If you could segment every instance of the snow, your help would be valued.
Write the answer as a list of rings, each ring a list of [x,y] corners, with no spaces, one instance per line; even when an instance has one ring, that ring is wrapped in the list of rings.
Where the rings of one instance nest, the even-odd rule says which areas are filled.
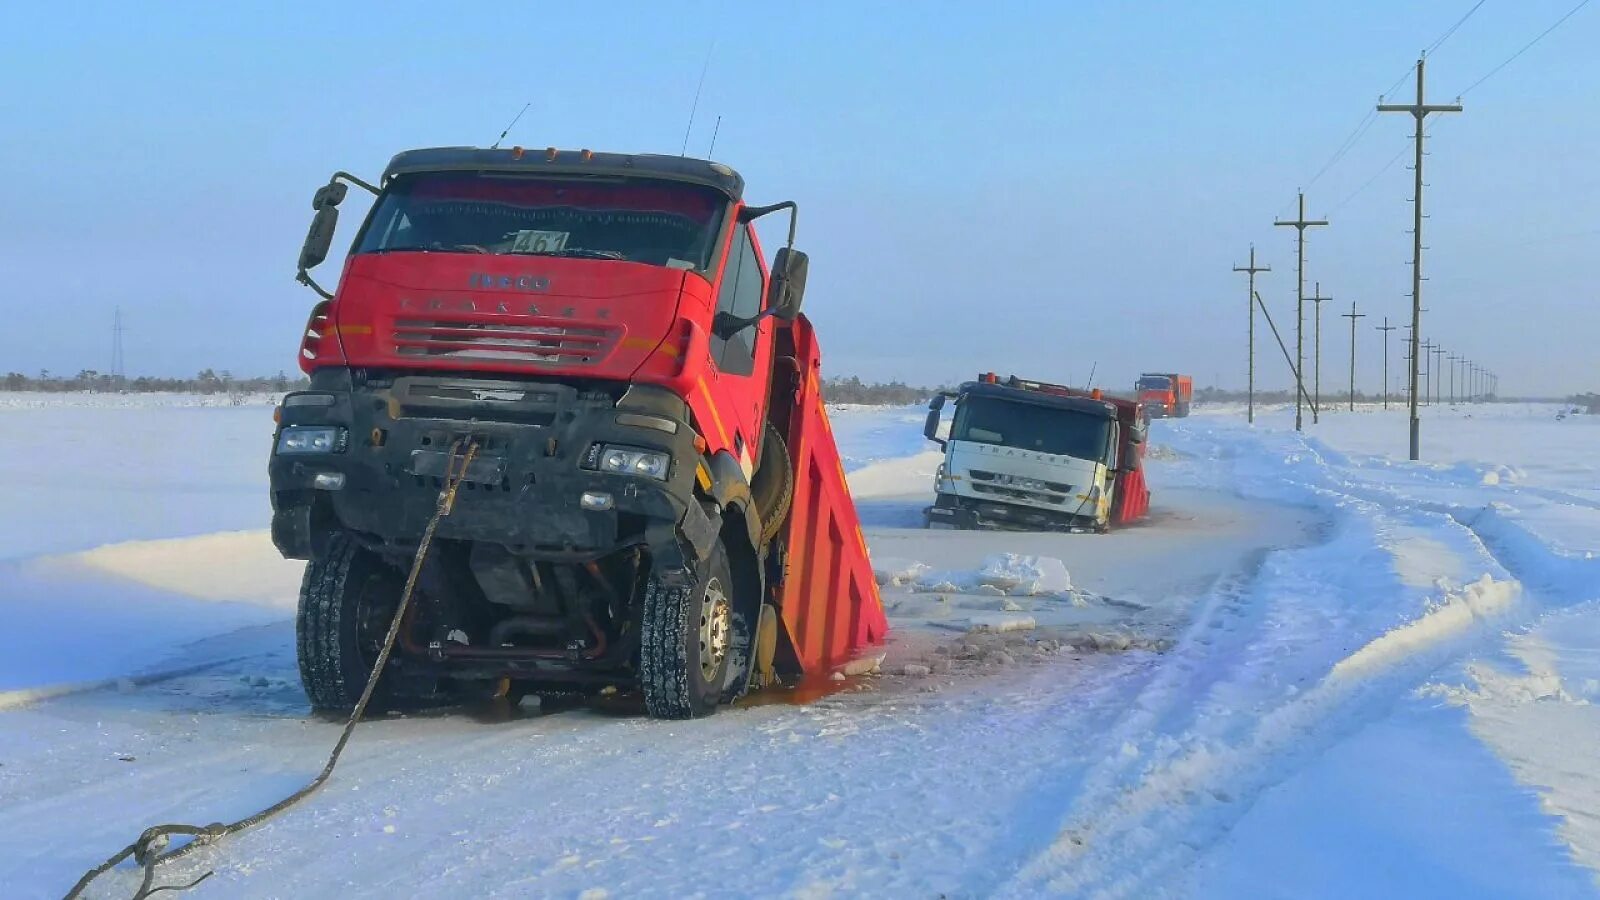
[[[928,531],[919,527],[939,458],[922,437],[920,409],[830,409],[894,629],[890,646],[819,685],[761,694],[704,722],[649,722],[622,696],[570,711],[469,709],[365,723],[328,787],[299,808],[173,866],[163,880],[217,873],[191,893],[217,897],[430,894],[577,896],[777,895],[804,896],[1580,897],[1600,892],[1600,472],[1600,417],[1556,417],[1554,406],[1431,407],[1423,424],[1425,464],[1406,462],[1402,410],[1330,411],[1304,436],[1292,432],[1292,411],[1216,409],[1153,424],[1149,474],[1155,499],[1150,521],[1106,536]],[[292,613],[300,566],[280,560],[267,539],[264,459],[272,423],[266,409],[59,398],[28,406],[0,395],[0,503],[14,512],[0,521],[0,610],[20,636],[0,662],[0,878],[10,896],[52,896],[151,822],[236,819],[298,787],[320,767],[339,725],[309,718],[294,667]],[[105,895],[126,895],[135,876],[119,869]]]

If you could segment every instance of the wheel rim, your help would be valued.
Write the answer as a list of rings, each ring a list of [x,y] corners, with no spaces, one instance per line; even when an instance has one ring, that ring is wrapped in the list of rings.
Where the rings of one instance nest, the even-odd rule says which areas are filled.
[[[354,612],[356,621],[356,645],[363,667],[369,671],[375,664],[394,614],[394,604],[382,601],[394,599],[387,596],[388,580],[374,574],[364,579],[357,596]]]
[[[727,655],[731,628],[731,605],[720,579],[713,577],[707,584],[702,597],[699,624],[699,652],[702,674],[708,681],[715,677]]]

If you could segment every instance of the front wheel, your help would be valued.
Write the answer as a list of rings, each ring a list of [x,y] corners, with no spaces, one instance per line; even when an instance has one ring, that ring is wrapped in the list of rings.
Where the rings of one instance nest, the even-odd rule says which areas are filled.
[[[719,539],[703,566],[694,586],[669,588],[653,575],[649,577],[643,607],[640,654],[640,680],[647,711],[653,718],[686,719],[710,715],[717,710],[729,672],[734,636],[732,579],[725,549]]]
[[[352,712],[367,684],[398,603],[404,583],[397,571],[342,532],[331,537],[326,553],[307,562],[300,592],[296,623],[297,655],[302,683],[314,712],[345,714]],[[389,684],[380,683],[372,703],[379,708],[392,706],[396,699]]]

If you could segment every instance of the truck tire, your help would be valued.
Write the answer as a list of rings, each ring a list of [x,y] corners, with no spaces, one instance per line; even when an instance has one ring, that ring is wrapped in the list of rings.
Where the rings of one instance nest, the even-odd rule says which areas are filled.
[[[404,586],[398,572],[342,532],[331,536],[326,553],[307,562],[300,592],[296,623],[297,653],[301,681],[315,713],[349,714],[361,697]],[[398,698],[381,682],[370,705],[377,708],[392,707]]]
[[[792,504],[794,483],[793,465],[785,443],[777,429],[769,421],[764,432],[759,461],[751,487],[752,500],[761,522],[760,542],[764,548],[783,528]]]
[[[719,538],[693,586],[670,588],[653,575],[648,578],[643,606],[640,654],[640,680],[647,711],[652,718],[685,719],[708,716],[717,710],[727,680],[732,652],[734,602],[731,593],[733,583],[725,548]]]

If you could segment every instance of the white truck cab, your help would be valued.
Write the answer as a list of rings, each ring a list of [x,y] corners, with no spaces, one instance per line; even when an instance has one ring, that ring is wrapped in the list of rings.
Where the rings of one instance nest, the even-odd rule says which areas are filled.
[[[944,458],[936,475],[934,504],[924,511],[928,527],[1027,529],[1032,530],[1107,530],[1111,513],[1111,480],[1119,465],[1120,428],[1115,407],[1104,400],[1041,391],[1014,379],[1009,383],[986,380],[964,383],[958,391],[941,393],[931,401],[924,435],[944,447]],[[938,435],[945,400],[954,399],[955,410],[947,438]]]

